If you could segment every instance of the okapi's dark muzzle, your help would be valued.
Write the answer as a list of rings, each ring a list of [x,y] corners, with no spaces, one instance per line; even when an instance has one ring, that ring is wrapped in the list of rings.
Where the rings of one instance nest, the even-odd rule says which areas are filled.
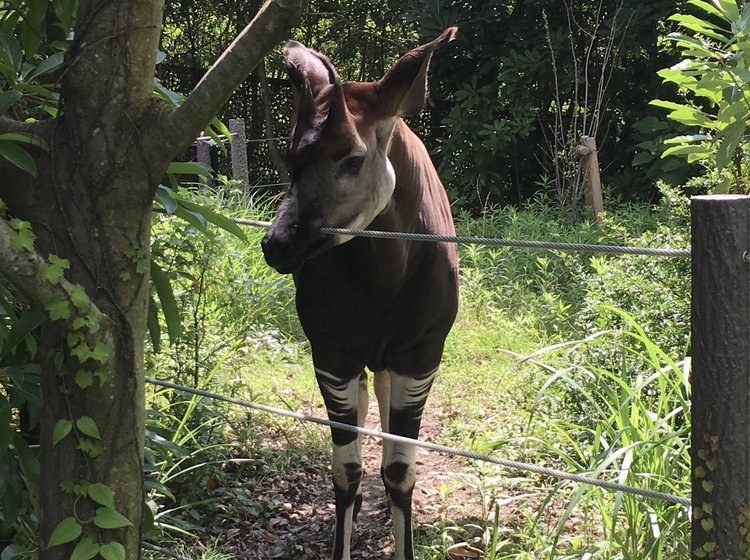
[[[285,219],[285,215],[279,215],[261,241],[261,245],[267,264],[282,274],[287,274],[295,272],[303,262],[325,243],[325,237],[320,236],[317,228],[304,228],[294,221]]]

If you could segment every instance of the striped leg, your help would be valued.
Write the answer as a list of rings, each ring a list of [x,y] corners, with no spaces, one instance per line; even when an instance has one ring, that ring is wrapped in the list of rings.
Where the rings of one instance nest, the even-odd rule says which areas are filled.
[[[388,433],[389,425],[390,397],[391,386],[390,372],[386,369],[374,374],[374,391],[377,399],[381,424],[381,430]],[[390,442],[385,440],[382,443],[382,456],[380,472],[385,488],[386,494],[386,501],[389,501],[388,492],[388,488],[385,484],[385,475],[384,473],[385,465],[384,461],[388,454],[387,449]]]
[[[362,500],[360,484],[362,477],[361,446],[362,436],[352,432],[332,428],[332,461],[333,483],[335,496],[336,522],[334,534],[333,560],[350,560],[350,551],[354,521]],[[353,425],[364,420],[367,410],[366,396],[367,378],[364,372],[358,377],[348,380],[343,380],[316,367],[316,377],[327,408],[329,419]]]
[[[395,541],[395,560],[414,560],[412,525],[412,495],[415,483],[415,449],[413,445],[390,442],[384,448],[383,471],[385,484],[390,497]],[[411,438],[418,437],[423,410],[437,370],[417,377],[406,377],[391,371],[390,378],[390,401],[388,425],[389,433]]]

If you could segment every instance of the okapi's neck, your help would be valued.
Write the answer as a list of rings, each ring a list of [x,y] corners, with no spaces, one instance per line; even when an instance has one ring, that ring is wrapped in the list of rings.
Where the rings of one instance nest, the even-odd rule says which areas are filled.
[[[444,190],[423,143],[400,118],[395,125],[390,148],[389,157],[395,173],[396,183],[392,198],[386,209],[366,229],[374,230],[423,233],[427,230],[426,226],[432,219],[429,203],[436,188]],[[399,240],[362,239],[368,247],[373,257],[371,261],[377,268],[372,271],[377,281],[385,288],[401,284],[410,274],[406,263],[421,249],[423,244],[419,242]]]

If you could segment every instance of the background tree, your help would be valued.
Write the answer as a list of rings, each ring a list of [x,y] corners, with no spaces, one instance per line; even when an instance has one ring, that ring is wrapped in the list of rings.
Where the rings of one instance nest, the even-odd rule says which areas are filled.
[[[448,25],[459,24],[459,49],[433,64],[429,111],[411,122],[429,142],[452,197],[458,204],[478,209],[487,202],[519,203],[548,188],[563,198],[570,195],[568,181],[557,178],[561,158],[580,135],[596,133],[605,182],[615,194],[630,199],[649,199],[659,196],[653,185],[658,178],[679,185],[691,168],[678,158],[660,159],[661,141],[680,129],[647,103],[665,89],[655,71],[675,62],[675,56],[659,42],[668,28],[667,19],[677,8],[679,0],[598,2],[561,2],[554,0],[501,0],[477,4],[448,0],[391,0],[375,4],[354,0],[313,0],[295,38],[325,53],[341,66],[343,79],[362,80],[374,79],[408,47],[436,35]],[[232,0],[219,0],[188,10],[182,0],[167,1],[167,21],[160,45],[168,57],[160,67],[160,77],[175,90],[188,91],[201,76],[218,44],[226,43],[247,14]],[[257,77],[248,79],[227,104],[223,118],[244,117],[250,126],[249,139],[284,137],[288,132],[291,99],[278,49],[268,59],[268,91],[264,91]],[[262,184],[280,181],[265,143],[249,143],[252,182]],[[273,123],[266,127],[263,116],[264,94],[270,101]]]
[[[143,355],[149,286],[149,247],[151,207],[154,193],[171,159],[191,142],[263,56],[288,34],[301,9],[298,0],[274,0],[265,4],[180,107],[172,108],[154,98],[154,73],[164,5],[159,1],[81,0],[76,9],[71,1],[6,3],[2,12],[3,30],[0,52],[2,83],[0,130],[0,174],[0,272],[36,313],[41,386],[41,438],[39,487],[30,483],[28,490],[40,494],[40,558],[69,558],[74,550],[83,557],[139,558],[142,528],[144,423]],[[34,469],[20,438],[3,430],[2,444],[13,446],[19,457],[9,468]],[[70,28],[75,31],[69,46],[64,40]]]

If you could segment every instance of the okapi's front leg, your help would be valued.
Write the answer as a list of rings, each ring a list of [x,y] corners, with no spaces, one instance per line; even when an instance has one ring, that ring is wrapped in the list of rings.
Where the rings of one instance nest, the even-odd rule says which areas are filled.
[[[387,492],[390,498],[395,540],[395,560],[414,560],[412,521],[412,496],[416,478],[415,474],[416,468],[415,449],[413,445],[397,442],[389,441],[384,443],[383,452],[383,476]],[[424,407],[437,370],[416,377],[408,377],[390,371],[390,396],[388,426],[389,433],[414,439],[418,437]]]
[[[362,435],[353,432],[332,428],[332,467],[336,517],[334,535],[333,560],[350,560],[350,551],[355,518],[362,504],[361,481],[363,476],[361,457]],[[353,425],[363,425],[367,412],[367,377],[365,372],[351,379],[342,379],[332,374],[316,368],[316,378],[325,402],[329,419],[335,421]]]

